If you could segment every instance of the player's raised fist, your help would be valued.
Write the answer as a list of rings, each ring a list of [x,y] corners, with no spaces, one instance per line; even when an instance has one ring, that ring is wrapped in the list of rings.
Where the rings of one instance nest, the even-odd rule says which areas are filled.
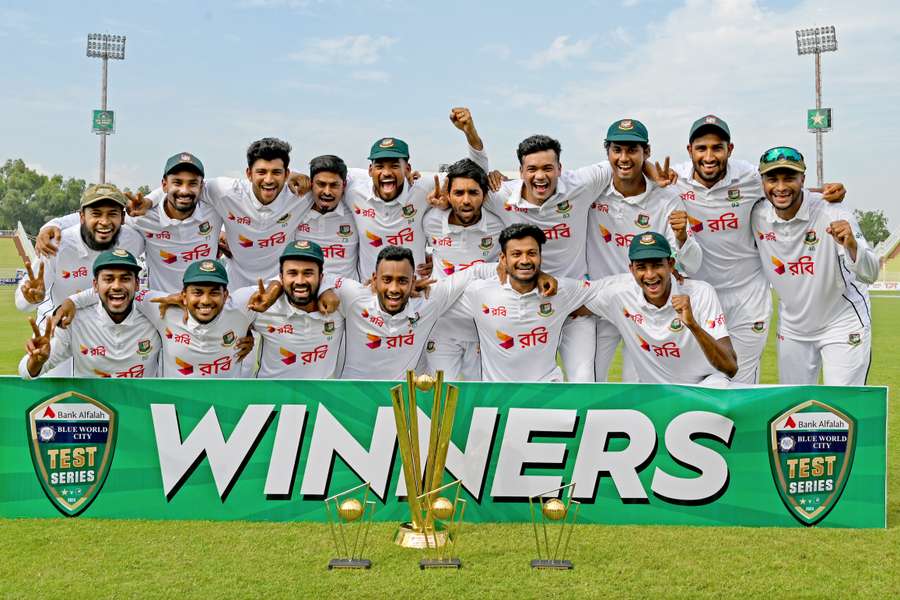
[[[41,229],[36,237],[35,244],[35,249],[39,255],[46,256],[56,256],[58,248],[58,243],[61,237],[61,231],[59,227],[53,226],[46,226]]]
[[[455,107],[451,109],[450,115],[450,119],[454,126],[463,131],[466,131],[475,126],[469,109],[465,107]]]
[[[827,183],[823,185],[822,191],[823,199],[829,202],[835,203],[842,202],[846,194],[846,189],[842,183]]]
[[[691,306],[690,297],[686,295],[673,295],[671,297],[671,303],[681,321],[686,327],[690,328],[696,325],[693,315]]]
[[[855,252],[857,245],[854,233],[848,221],[844,220],[832,221],[825,231],[834,238],[837,243],[851,251]]]
[[[676,210],[669,215],[669,224],[675,235],[677,240],[680,245],[686,243],[687,237],[688,215],[686,211]]]
[[[125,192],[125,195],[128,200],[126,210],[129,215],[133,217],[137,217],[145,215],[152,207],[151,201],[147,198],[145,198],[143,192],[137,192],[136,194],[129,192]]]
[[[43,301],[46,293],[44,279],[45,267],[43,261],[40,264],[37,276],[35,276],[30,260],[26,260],[25,265],[27,273],[27,278],[24,282],[21,289],[23,296],[28,303],[33,304],[37,304]]]

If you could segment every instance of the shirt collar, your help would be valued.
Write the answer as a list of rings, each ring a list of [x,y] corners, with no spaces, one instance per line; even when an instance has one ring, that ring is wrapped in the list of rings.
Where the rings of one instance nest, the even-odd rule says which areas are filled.
[[[517,297],[539,296],[539,290],[537,284],[532,290],[525,293],[520,293],[512,287],[508,276],[506,282],[500,284],[500,288],[507,291],[511,293]]]
[[[665,311],[671,308],[671,296],[677,293],[677,288],[678,284],[673,275],[670,279],[671,281],[671,285],[669,298],[666,299],[666,303],[661,307],[657,307],[649,302],[644,295],[643,290],[639,283],[632,277],[631,281],[632,289],[634,290],[643,309],[649,312],[660,313]]]
[[[118,323],[114,322],[105,309],[101,301],[98,300],[94,308],[96,315],[103,328],[111,327],[116,325],[127,326],[131,325],[136,318],[137,309],[132,303],[132,308],[127,317],[122,322]]]
[[[607,194],[615,197],[629,204],[634,205],[642,204],[652,193],[657,188],[656,184],[645,175],[643,175],[646,186],[645,192],[634,196],[626,197],[615,188],[612,178],[610,180],[607,190]]]

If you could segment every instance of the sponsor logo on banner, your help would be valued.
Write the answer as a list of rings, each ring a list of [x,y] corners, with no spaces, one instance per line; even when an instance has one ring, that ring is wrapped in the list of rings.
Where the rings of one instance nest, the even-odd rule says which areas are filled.
[[[775,486],[788,511],[802,524],[812,526],[823,520],[839,500],[851,471],[856,441],[856,421],[849,415],[820,401],[808,400],[773,418],[769,423],[769,455]]]
[[[118,424],[116,411],[97,400],[76,392],[69,391],[39,402],[25,412],[32,459],[35,472],[48,499],[63,515],[75,517],[85,511],[101,491],[113,459]]]

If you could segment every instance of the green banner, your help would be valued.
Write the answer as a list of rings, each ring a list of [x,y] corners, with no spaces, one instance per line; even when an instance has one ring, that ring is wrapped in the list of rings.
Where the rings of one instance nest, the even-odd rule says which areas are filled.
[[[460,478],[468,505],[466,521],[530,521],[528,497],[575,481],[574,498],[582,502],[579,523],[850,527],[885,528],[887,388],[767,387],[752,389],[715,389],[684,386],[609,384],[506,384],[462,383],[444,481]],[[0,381],[0,518],[77,516],[81,518],[326,520],[323,499],[369,480],[377,502],[376,519],[402,521],[408,514],[389,393],[392,382],[326,381],[21,380],[7,376]],[[419,437],[426,449],[431,395],[421,392]]]

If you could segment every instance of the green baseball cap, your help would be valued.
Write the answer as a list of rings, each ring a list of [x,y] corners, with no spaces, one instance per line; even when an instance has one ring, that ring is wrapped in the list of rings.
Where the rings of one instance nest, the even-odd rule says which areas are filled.
[[[223,264],[217,260],[202,260],[191,263],[187,268],[183,276],[183,284],[186,285],[194,283],[207,283],[228,285],[228,278],[226,270]]]
[[[131,270],[136,273],[140,272],[141,268],[136,259],[131,253],[122,248],[115,248],[103,252],[98,255],[93,264],[93,273],[95,277],[100,270],[107,268],[123,268]]]
[[[610,142],[630,142],[649,143],[649,139],[648,132],[644,124],[637,120],[633,119],[622,119],[612,123],[608,129],[605,141]]]
[[[205,176],[203,164],[197,157],[187,152],[183,152],[171,156],[166,162],[164,169],[164,177],[179,168],[197,172],[201,177]]]
[[[306,240],[298,240],[286,246],[279,259],[281,264],[286,260],[292,259],[311,260],[318,263],[321,267],[324,263],[324,256],[323,251],[320,245],[314,242]]]
[[[775,169],[787,169],[803,173],[806,171],[806,165],[802,154],[794,148],[783,146],[778,146],[770,149],[763,153],[760,159],[759,168],[760,176]]]
[[[666,237],[656,232],[649,232],[636,235],[632,238],[628,254],[630,261],[660,258],[670,258],[672,255],[671,247]]]
[[[721,134],[725,140],[730,142],[731,137],[730,130],[726,122],[714,115],[710,114],[696,120],[692,125],[689,136],[689,143],[699,136],[699,130],[713,130]]]
[[[81,209],[104,200],[110,200],[118,204],[123,208],[127,206],[127,200],[123,193],[114,185],[104,183],[94,185],[87,188],[81,197],[80,206]]]
[[[376,141],[372,146],[368,159],[372,161],[382,158],[396,158],[409,159],[409,154],[408,145],[404,141],[397,138],[385,137]]]

